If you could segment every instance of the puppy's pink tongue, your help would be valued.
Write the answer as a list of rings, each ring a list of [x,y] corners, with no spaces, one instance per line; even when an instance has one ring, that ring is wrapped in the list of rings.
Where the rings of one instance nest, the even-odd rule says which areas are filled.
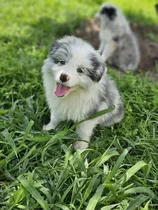
[[[70,87],[64,86],[63,84],[57,83],[56,89],[55,92],[56,96],[61,97],[65,96],[68,91],[69,91]]]

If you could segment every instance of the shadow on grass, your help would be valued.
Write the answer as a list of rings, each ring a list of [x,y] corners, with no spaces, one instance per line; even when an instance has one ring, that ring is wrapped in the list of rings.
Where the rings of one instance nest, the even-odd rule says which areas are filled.
[[[51,19],[47,17],[41,17],[39,20],[31,25],[29,37],[31,38],[32,42],[36,43],[38,45],[46,45],[53,41],[54,39],[59,38],[65,35],[71,35],[76,28],[78,27],[81,20],[79,19],[75,19],[75,21],[71,20],[68,20],[62,23],[60,23]]]
[[[26,72],[32,77],[31,72],[32,69],[39,69],[43,62],[43,60],[46,56],[54,40],[65,35],[70,35],[76,29],[80,22],[79,19],[72,20],[68,20],[62,23],[60,23],[47,17],[41,17],[39,20],[31,24],[27,31],[26,31],[24,36],[16,35],[0,36],[0,42],[3,43],[4,50],[3,54],[7,55],[0,59],[1,63],[1,68],[2,72],[0,76],[0,80],[7,77],[9,81],[15,79],[19,81],[23,82],[27,79]],[[14,70],[16,66],[16,75]],[[10,76],[12,73],[13,77]],[[19,78],[18,76],[19,73]]]
[[[71,35],[74,31],[80,24],[81,20],[80,18],[76,18],[73,20],[70,19],[70,18],[64,22],[61,23],[50,18],[46,17],[41,17],[38,21],[31,24],[27,32],[26,36],[13,36],[15,35],[7,36],[0,36],[0,41],[4,42],[2,43],[6,43],[10,42],[14,43],[15,48],[17,47],[18,49],[19,45],[23,46],[27,46],[34,45],[39,47],[42,46],[46,46],[56,39],[61,37],[65,35]]]
[[[67,17],[66,17],[64,22],[59,22],[48,17],[43,17],[39,18],[39,20],[31,24],[27,32],[26,36],[21,37],[19,36],[0,36],[0,40],[5,43],[9,42],[13,42],[15,47],[15,48],[20,46],[18,45],[25,46],[34,45],[39,47],[42,46],[47,46],[51,44],[56,38],[59,38],[65,35],[70,35],[80,26],[83,19],[80,17],[74,17],[73,19],[69,16]],[[152,17],[147,17],[140,11],[139,13],[135,13],[128,10],[124,12],[130,22],[136,23],[144,25],[156,25]]]

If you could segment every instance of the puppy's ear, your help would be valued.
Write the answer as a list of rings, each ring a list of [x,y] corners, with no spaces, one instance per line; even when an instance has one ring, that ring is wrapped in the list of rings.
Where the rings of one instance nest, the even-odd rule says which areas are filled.
[[[100,13],[103,15],[106,14],[110,20],[113,20],[116,16],[116,9],[113,7],[103,7]]]
[[[61,45],[59,41],[60,40],[56,40],[52,45],[50,49],[49,54],[52,55],[61,47]]]
[[[103,73],[107,71],[105,64],[101,62],[100,65],[97,70],[97,79],[96,77],[97,81],[98,82],[99,82],[103,75]]]
[[[91,55],[90,53],[90,59],[92,67],[92,71],[90,73],[90,75],[89,75],[92,80],[96,82],[99,82],[103,74],[106,70],[106,69],[105,65],[101,59],[101,57],[99,57],[92,53]]]

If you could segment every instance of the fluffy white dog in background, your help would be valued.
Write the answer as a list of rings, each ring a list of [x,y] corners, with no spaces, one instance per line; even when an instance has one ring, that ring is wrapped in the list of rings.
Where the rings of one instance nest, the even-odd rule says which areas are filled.
[[[125,17],[122,13],[120,9],[110,3],[104,3],[101,7],[98,13],[94,16],[100,19],[100,46],[98,51],[102,54],[102,58],[103,58],[105,62],[108,61],[108,63],[113,65],[125,71],[128,70],[134,70],[138,67],[140,60],[140,54],[138,44],[136,38],[129,25],[128,22]]]
[[[65,37],[54,42],[51,48],[47,58],[44,62],[42,69],[44,86],[47,100],[51,113],[51,119],[49,124],[44,125],[43,129],[46,130],[54,129],[59,122],[65,120],[71,120],[75,122],[78,122],[88,117],[97,112],[112,106],[113,104],[116,109],[109,113],[87,121],[83,122],[76,127],[76,131],[78,135],[83,141],[78,141],[73,144],[75,149],[83,149],[88,147],[88,143],[95,127],[98,124],[110,126],[121,121],[124,114],[123,104],[116,86],[107,74],[105,65],[99,53],[88,43],[79,38],[72,36],[65,36]]]

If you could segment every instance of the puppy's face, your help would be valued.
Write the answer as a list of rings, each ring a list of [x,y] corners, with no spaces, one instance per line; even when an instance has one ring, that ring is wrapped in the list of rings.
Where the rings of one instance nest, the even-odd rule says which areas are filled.
[[[56,83],[55,92],[56,96],[60,97],[67,96],[71,92],[76,90],[79,88],[85,89],[90,87],[99,82],[105,70],[105,66],[100,56],[94,49],[91,45],[78,38],[72,36],[68,36],[54,42],[48,56],[49,63],[51,59],[51,68],[48,72],[52,71],[53,76]]]
[[[116,13],[118,13],[118,9],[113,5],[108,3],[106,3],[102,5],[98,13],[96,13],[95,17],[102,19],[100,20],[102,21],[106,21],[104,22],[111,21],[115,20],[115,18],[116,18],[118,14]]]

